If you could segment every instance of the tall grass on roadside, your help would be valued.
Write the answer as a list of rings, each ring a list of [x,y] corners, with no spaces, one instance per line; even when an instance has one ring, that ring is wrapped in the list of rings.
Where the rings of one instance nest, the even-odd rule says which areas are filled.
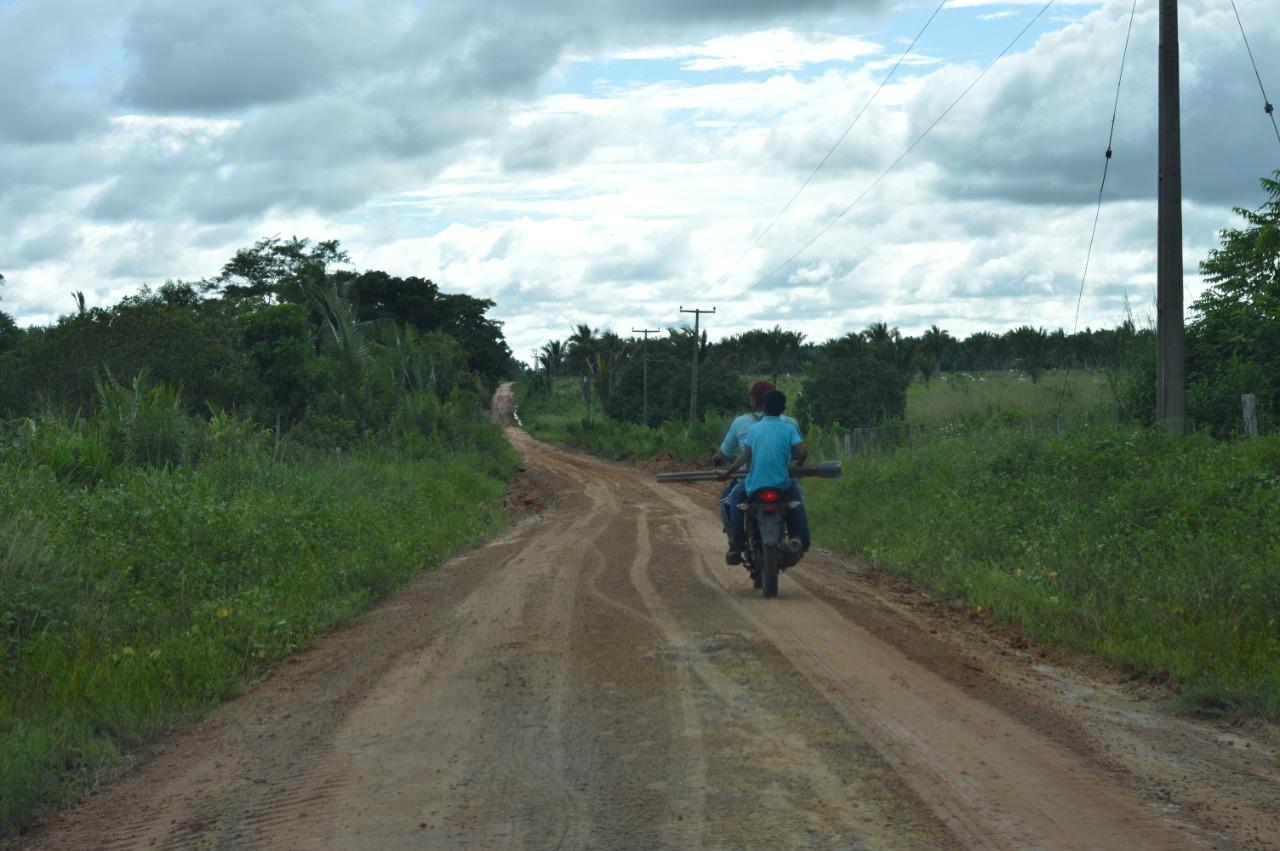
[[[861,555],[890,570],[921,579],[940,592],[979,605],[1038,639],[1066,643],[1145,671],[1171,675],[1184,687],[1184,706],[1202,711],[1251,713],[1280,718],[1280,436],[1225,444],[1199,434],[1180,439],[1156,430],[1103,428],[1057,437],[1028,435],[1024,430],[993,428],[939,438],[895,453],[862,455],[846,462],[844,479],[805,492],[816,538],[829,546]]]
[[[495,426],[438,420],[437,430],[395,449],[372,446],[340,454],[288,445],[280,452],[267,432],[224,412],[216,412],[182,453],[199,446],[199,464],[174,465],[173,445],[122,437],[131,429],[171,435],[166,425],[153,432],[139,417],[113,417],[110,429],[80,421],[22,422],[5,434],[0,449],[0,836],[15,834],[42,809],[73,797],[116,764],[122,752],[213,706],[272,661],[364,609],[373,599],[504,523],[500,499],[516,457]]]

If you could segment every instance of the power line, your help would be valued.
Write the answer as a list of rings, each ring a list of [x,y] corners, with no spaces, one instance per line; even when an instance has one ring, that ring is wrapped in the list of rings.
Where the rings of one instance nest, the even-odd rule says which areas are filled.
[[[848,205],[825,225],[808,241],[799,249],[765,275],[733,297],[738,298],[765,283],[807,250],[849,212],[895,169],[930,133],[1015,45],[1021,38],[1043,15],[1053,4],[1056,0],[1048,0],[1036,14],[1009,43],[982,71],[905,150]]]
[[[1231,4],[1251,63],[1264,100],[1264,110],[1270,119],[1278,142],[1280,142],[1280,130],[1275,117],[1275,108],[1268,98],[1255,60],[1245,32],[1235,0],[1231,0]]]
[[[936,8],[870,97],[833,144],[825,155],[782,208],[771,221],[723,274],[714,282],[713,287],[718,286],[735,270],[742,261],[760,242],[787,211],[824,166],[891,79],[944,6],[947,0],[940,0]]]
[[[1097,199],[1097,203],[1080,284],[1073,324],[1073,337],[1078,331],[1078,323],[1080,311],[1103,202],[1103,195],[1113,154],[1114,134],[1120,95],[1138,0],[1133,0],[1117,81],[1103,170]],[[1070,371],[1070,364],[1068,361],[1058,405],[1058,415],[1060,415],[1068,386]]]

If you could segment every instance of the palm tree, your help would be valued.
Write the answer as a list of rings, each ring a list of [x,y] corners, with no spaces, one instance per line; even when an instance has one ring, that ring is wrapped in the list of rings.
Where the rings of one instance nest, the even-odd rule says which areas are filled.
[[[921,337],[921,350],[927,360],[923,372],[926,383],[933,377],[940,374],[942,360],[955,341],[948,332],[933,324]]]
[[[1050,338],[1048,333],[1042,328],[1034,328],[1030,326],[1022,326],[1008,333],[1009,339],[1018,358],[1020,368],[1030,376],[1033,383],[1038,383],[1043,372],[1048,353]]]
[[[553,340],[542,346],[542,362],[548,371],[548,376],[559,372],[564,364],[565,354],[565,346],[560,340]]]
[[[761,333],[759,337],[759,345],[772,382],[776,383],[778,374],[785,368],[794,366],[798,359],[805,335],[799,332],[785,331],[779,326]]]
[[[599,357],[598,350],[599,340],[595,333],[586,323],[575,325],[573,334],[568,338],[566,362],[582,376],[582,392],[584,401],[587,406],[587,424],[593,423],[592,385],[595,381]]]

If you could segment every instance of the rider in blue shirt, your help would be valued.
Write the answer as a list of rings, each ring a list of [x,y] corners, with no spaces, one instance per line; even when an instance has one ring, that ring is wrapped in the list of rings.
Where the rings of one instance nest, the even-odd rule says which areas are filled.
[[[808,524],[800,492],[790,474],[789,463],[793,458],[802,464],[807,457],[807,450],[795,421],[781,416],[786,404],[786,396],[775,388],[762,394],[763,417],[748,429],[741,454],[720,477],[727,478],[744,465],[751,464],[742,488],[747,498],[762,488],[775,488],[783,491],[785,501],[799,503],[788,511],[787,525],[789,534],[800,541],[806,552],[810,544]],[[732,540],[725,560],[731,564],[741,563],[741,551],[746,548],[744,514],[737,506],[743,500],[734,500],[729,505],[728,529]]]
[[[736,417],[728,428],[722,443],[713,459],[715,464],[731,463],[742,453],[748,430],[764,417],[761,400],[764,393],[777,388],[769,381],[762,380],[754,383],[749,390],[748,412]],[[739,551],[734,548],[735,536],[729,533],[731,508],[744,501],[745,495],[742,480],[731,479],[725,484],[720,499],[720,510],[723,529],[728,537],[729,549],[726,558],[727,563],[736,564],[741,562]],[[798,425],[791,417],[781,416],[783,421],[792,423],[798,429]]]

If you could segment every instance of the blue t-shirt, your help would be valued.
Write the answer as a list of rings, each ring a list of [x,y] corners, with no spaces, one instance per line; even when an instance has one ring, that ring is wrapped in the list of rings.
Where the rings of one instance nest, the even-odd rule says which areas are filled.
[[[792,448],[801,443],[802,439],[796,424],[788,418],[766,416],[749,428],[744,442],[751,450],[751,465],[744,484],[747,493],[751,495],[763,487],[786,488],[792,483],[789,468]]]
[[[761,420],[763,415],[758,416],[751,413],[746,413],[737,417],[730,425],[720,447],[720,453],[731,459],[736,458],[742,451],[749,428]],[[798,432],[798,425],[796,421],[785,415],[781,415],[778,419],[796,426]]]

